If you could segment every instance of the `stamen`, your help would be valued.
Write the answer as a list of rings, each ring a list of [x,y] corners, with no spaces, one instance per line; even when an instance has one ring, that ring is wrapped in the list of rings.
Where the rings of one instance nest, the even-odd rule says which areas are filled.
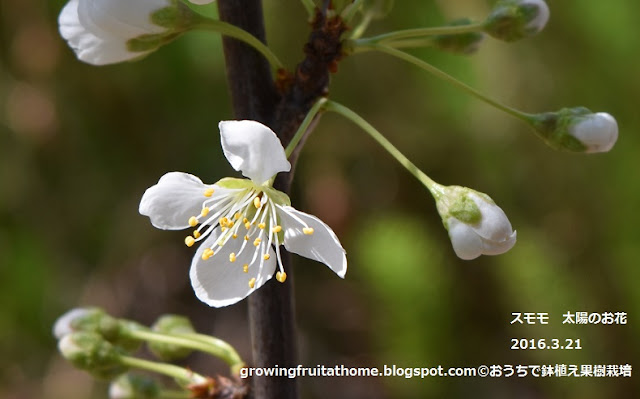
[[[264,229],[265,229],[266,225],[263,221],[262,223],[259,223],[258,226],[261,230]]]
[[[275,233],[276,234],[282,231],[282,227],[279,225],[276,226],[272,228],[272,233]]]
[[[202,254],[202,258],[203,260],[207,260],[212,256],[214,255],[214,251],[210,248],[206,248]]]
[[[191,227],[195,227],[198,223],[197,218],[194,216],[193,216],[189,218],[188,223]]]
[[[243,223],[245,223],[245,224],[249,222],[249,221],[246,217],[244,218],[243,219]]]
[[[314,231],[314,229],[310,227],[307,227],[303,228],[303,233],[306,235],[313,235]]]
[[[251,225],[251,223],[247,221],[244,225],[247,230],[250,229]]]
[[[243,267],[243,271],[244,273],[248,273],[249,265],[250,264],[244,264]]]
[[[234,233],[232,236],[233,239],[237,239],[238,235],[237,237],[237,234]]]
[[[253,243],[254,246],[258,247],[260,244],[262,240],[263,239],[257,238],[256,238]]]
[[[200,238],[201,234],[198,230],[195,230],[193,233],[193,237],[196,239]]]
[[[249,236],[247,235],[245,235],[244,238],[245,241],[248,241],[249,240]]]
[[[208,207],[204,207],[201,212],[201,214],[203,217],[208,215],[210,210]]]
[[[229,261],[233,263],[234,262],[236,261],[236,255],[235,253],[231,253],[229,256]]]
[[[276,274],[276,280],[280,282],[280,283],[284,283],[286,280],[287,276],[286,272],[282,272],[278,271]]]
[[[194,245],[195,241],[194,237],[190,236],[187,236],[185,239],[185,243],[188,247],[192,247]]]
[[[252,278],[250,279],[248,284],[251,289],[253,289],[255,286],[256,279],[254,278]]]
[[[236,212],[235,216],[234,214],[234,219],[237,220],[239,220],[242,216],[243,215],[239,212]]]
[[[263,258],[264,260],[268,260],[270,259],[270,255],[268,254],[264,254]]]
[[[212,188],[207,188],[204,192],[204,196],[207,197],[211,197],[213,195],[214,191],[214,189]]]
[[[227,224],[227,227],[231,228],[233,227],[235,223],[233,221],[229,220]]]
[[[255,197],[253,201],[254,207],[257,209],[259,209],[261,205],[261,202],[259,197]]]

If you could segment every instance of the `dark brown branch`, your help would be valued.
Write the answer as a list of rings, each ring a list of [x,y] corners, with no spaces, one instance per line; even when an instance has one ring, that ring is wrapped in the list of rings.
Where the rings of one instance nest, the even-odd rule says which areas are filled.
[[[330,73],[335,71],[341,56],[340,36],[347,29],[339,18],[326,19],[326,13],[318,12],[312,24],[312,32],[304,49],[305,57],[292,75],[278,70],[278,80],[274,84],[268,62],[257,52],[245,44],[229,38],[223,38],[228,82],[232,99],[235,118],[257,120],[271,127],[277,133],[284,147],[289,143],[306,115],[317,99],[328,94]],[[282,285],[272,279],[248,298],[254,365],[258,367],[282,366],[289,367],[297,365],[297,337],[295,333],[295,325],[293,293],[293,271],[290,265],[290,255],[283,252],[283,263],[288,275],[287,281]],[[245,29],[265,43],[265,34],[261,3],[257,0],[218,0],[220,19]],[[298,395],[296,379],[254,377],[250,395],[257,399],[296,399]],[[277,176],[274,187],[289,194],[293,172],[289,173],[282,173]],[[288,160],[295,166],[300,146]]]

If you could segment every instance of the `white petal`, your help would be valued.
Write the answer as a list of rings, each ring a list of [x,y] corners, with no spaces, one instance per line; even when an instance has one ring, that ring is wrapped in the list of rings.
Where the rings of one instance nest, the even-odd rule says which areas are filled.
[[[259,267],[261,259],[259,255],[255,262],[248,268],[248,273],[244,273],[243,266],[251,261],[254,253],[252,247],[250,252],[247,247],[237,258],[235,262],[231,263],[228,256],[232,253],[238,253],[243,242],[242,238],[231,239],[208,260],[203,260],[201,256],[204,250],[215,244],[220,234],[220,229],[216,228],[212,233],[197,250],[192,262],[190,272],[191,283],[196,295],[202,302],[214,307],[221,307],[233,304],[241,300],[268,281],[272,276],[276,267],[275,255],[273,249],[269,248],[270,259],[263,262],[263,268]],[[249,282],[252,278],[256,279],[254,288],[249,288]]]
[[[189,217],[200,214],[202,207],[202,203],[207,199],[204,195],[205,189],[212,186],[203,184],[198,177],[183,172],[171,172],[164,175],[157,184],[147,189],[142,197],[139,208],[140,214],[148,216],[155,227],[167,230],[175,230],[190,227],[188,223]]]
[[[481,239],[469,225],[465,224],[454,217],[448,219],[448,231],[454,251],[458,257],[464,260],[470,260],[479,257],[482,253],[483,247],[483,243]]]
[[[588,115],[578,123],[569,127],[569,132],[587,147],[586,152],[590,153],[601,152],[606,152],[612,149],[618,138],[618,126],[614,117],[607,113],[601,112]]]
[[[346,254],[339,240],[331,228],[315,216],[301,212],[289,206],[278,207],[278,215],[281,220],[282,226],[285,232],[284,237],[284,245],[287,250],[293,253],[324,263],[336,273],[339,277],[344,278],[347,270],[347,265]],[[305,235],[303,232],[304,225],[299,222],[296,218],[301,220],[314,230],[313,235]]]
[[[125,41],[146,34],[155,34],[164,32],[165,28],[152,24],[151,15],[162,8],[170,7],[171,3],[167,0],[84,0],[79,3],[78,9],[79,19],[82,25],[98,36],[104,38],[109,36],[122,38],[124,43]]]
[[[546,25],[549,19],[550,15],[550,11],[548,6],[544,0],[525,0],[521,2],[520,7],[534,7],[537,9],[537,13],[535,17],[527,23],[526,28],[531,34],[539,33]]]
[[[64,38],[80,60],[93,65],[105,65],[135,59],[147,54],[147,52],[131,52],[127,50],[125,41],[111,35],[98,36],[80,23],[78,12],[78,0],[70,0],[62,10],[59,16],[59,28],[61,36]]]
[[[240,121],[223,121],[219,123],[223,153],[233,168],[259,185],[263,183],[279,172],[288,172],[292,167],[286,157],[284,149],[280,141],[274,132],[266,126],[258,122],[250,120]]]
[[[472,226],[475,231],[483,238],[493,241],[503,241],[513,234],[513,230],[508,218],[502,209],[493,203],[485,200],[471,191],[468,195],[477,205],[481,213],[481,218],[480,222]]]
[[[60,339],[69,334],[73,333],[74,329],[72,328],[72,324],[74,320],[82,318],[96,311],[95,309],[85,308],[74,308],[61,316],[57,319],[54,325],[53,329],[53,333],[56,339]]]
[[[495,241],[483,240],[483,254],[488,255],[499,255],[504,253],[511,249],[515,245],[517,237],[517,233],[515,231],[508,237],[502,241]]]

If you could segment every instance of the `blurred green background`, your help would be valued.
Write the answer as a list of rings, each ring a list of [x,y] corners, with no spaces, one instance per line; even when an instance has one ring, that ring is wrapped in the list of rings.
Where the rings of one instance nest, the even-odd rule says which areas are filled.
[[[512,45],[487,39],[478,53],[465,58],[425,49],[414,53],[488,94],[526,112],[540,112],[581,105],[616,116],[621,138],[610,154],[584,155],[553,152],[531,134],[528,127],[412,66],[380,54],[355,55],[344,60],[332,82],[331,97],[359,112],[438,183],[468,186],[488,194],[505,210],[518,234],[518,244],[506,255],[464,262],[456,258],[428,192],[353,124],[335,115],[326,115],[306,145],[298,167],[293,197],[297,208],[318,216],[334,228],[348,252],[349,272],[343,282],[322,265],[296,257],[296,294],[302,365],[456,367],[498,364],[634,364],[640,357],[638,338],[640,234],[637,209],[640,201],[639,77],[640,3],[632,0],[612,1],[550,0],[551,20],[541,35]],[[209,182],[234,174],[220,152],[217,122],[231,117],[219,36],[193,32],[139,62],[97,68],[79,62],[57,33],[56,19],[64,1],[7,0],[0,3],[0,378],[0,397],[60,399],[105,398],[107,385],[71,368],[57,353],[50,326],[69,307],[99,305],[115,315],[149,323],[165,312],[181,313],[191,317],[198,329],[230,341],[249,359],[246,301],[226,309],[211,309],[194,299],[187,272],[193,250],[183,246],[183,233],[158,231],[136,211],[143,191],[167,171],[188,171]],[[637,377],[629,378],[512,378],[342,379],[301,379],[305,398],[640,398]],[[370,33],[442,24],[459,17],[482,19],[492,2],[475,0],[399,0],[389,17],[372,24]],[[297,1],[264,1],[270,45],[291,69],[299,59],[308,29],[303,9]],[[582,351],[511,350],[511,338],[581,338]],[[628,325],[562,325],[564,312],[628,312]],[[511,312],[548,312],[551,318],[549,325],[511,325]],[[223,364],[193,355],[187,364],[205,373],[224,372]]]

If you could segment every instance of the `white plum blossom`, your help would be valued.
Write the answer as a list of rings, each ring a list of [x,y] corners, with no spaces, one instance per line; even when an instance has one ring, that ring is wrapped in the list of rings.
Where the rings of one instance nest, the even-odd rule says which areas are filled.
[[[454,186],[440,188],[440,194],[437,199],[437,208],[448,231],[454,251],[459,258],[466,260],[474,259],[482,255],[498,255],[506,252],[514,246],[517,236],[503,210],[495,204],[491,198],[485,194],[464,187]]]
[[[80,60],[95,65],[103,65],[136,59],[153,51],[160,45],[159,41],[162,35],[171,33],[167,27],[160,26],[152,21],[152,15],[160,10],[175,8],[179,5],[175,0],[70,0],[63,8],[58,18],[60,34],[68,43]],[[131,48],[131,40],[141,38],[153,39],[138,48]]]
[[[604,152],[611,150],[618,138],[618,126],[614,117],[607,113],[601,112],[586,115],[579,118],[572,124],[568,128],[569,134],[579,140],[586,148],[585,152],[589,153]]]
[[[272,130],[256,121],[240,121],[224,121],[219,124],[223,152],[233,168],[249,179],[224,178],[214,184],[205,184],[197,177],[186,173],[172,172],[165,174],[157,184],[147,189],[142,198],[139,209],[140,213],[149,217],[155,227],[166,230],[195,228],[185,240],[187,247],[201,241],[191,264],[190,279],[197,298],[211,306],[220,307],[236,303],[267,282],[278,268],[276,280],[285,282],[286,276],[282,263],[279,246],[283,244],[288,251],[324,263],[343,279],[347,266],[345,252],[332,229],[316,217],[291,208],[288,196],[272,187],[273,177],[280,172],[288,172],[291,168],[279,139]]]

